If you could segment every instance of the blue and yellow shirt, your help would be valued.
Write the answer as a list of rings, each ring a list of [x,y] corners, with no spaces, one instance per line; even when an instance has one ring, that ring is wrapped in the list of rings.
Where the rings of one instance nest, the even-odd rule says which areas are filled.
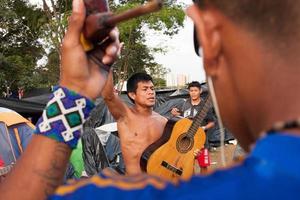
[[[148,200],[149,199],[202,199],[223,199],[252,199],[262,199],[266,200],[275,199],[300,199],[300,137],[288,135],[283,133],[277,133],[268,135],[259,141],[253,151],[241,165],[225,170],[218,171],[209,176],[194,176],[189,182],[181,182],[176,185],[160,180],[159,178],[142,175],[134,177],[126,177],[116,176],[108,173],[96,176],[82,181],[70,183],[67,185],[59,187],[56,192],[50,199],[60,200],[61,199],[138,199]]]

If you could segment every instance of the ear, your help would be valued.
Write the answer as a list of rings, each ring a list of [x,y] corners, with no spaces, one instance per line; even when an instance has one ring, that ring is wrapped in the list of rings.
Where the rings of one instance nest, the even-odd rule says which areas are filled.
[[[204,66],[206,72],[208,76],[215,76],[218,71],[219,61],[221,54],[222,43],[220,29],[220,21],[219,17],[216,13],[217,11],[208,8],[207,10],[202,10],[196,5],[192,5],[187,9],[187,13],[189,17],[193,20],[195,25],[197,34],[197,38],[200,43],[203,50]]]
[[[133,92],[129,92],[128,95],[131,99],[135,100],[136,94]]]

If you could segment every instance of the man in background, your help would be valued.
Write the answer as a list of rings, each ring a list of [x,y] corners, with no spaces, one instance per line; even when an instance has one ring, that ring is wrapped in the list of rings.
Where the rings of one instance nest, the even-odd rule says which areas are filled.
[[[175,117],[181,116],[185,118],[190,118],[192,121],[199,111],[200,112],[201,112],[201,108],[203,105],[203,100],[201,97],[202,90],[201,85],[198,81],[194,81],[188,84],[189,96],[190,96],[185,102],[182,107],[183,108],[176,108],[176,107],[171,110],[172,115]],[[203,121],[202,126],[201,128],[205,131],[213,127],[214,127],[215,118],[211,107],[208,112],[205,113],[206,116]]]
[[[128,97],[135,104],[131,107],[124,103],[118,95],[114,92],[112,74],[112,70],[108,77],[108,79],[102,93],[104,100],[107,105],[109,110],[114,118],[117,122],[118,131],[120,139],[122,153],[124,160],[127,175],[134,175],[142,173],[140,165],[140,158],[145,149],[160,138],[163,132],[167,119],[152,110],[155,103],[156,97],[153,81],[151,76],[145,73],[137,73],[132,75],[127,82],[127,91]]]

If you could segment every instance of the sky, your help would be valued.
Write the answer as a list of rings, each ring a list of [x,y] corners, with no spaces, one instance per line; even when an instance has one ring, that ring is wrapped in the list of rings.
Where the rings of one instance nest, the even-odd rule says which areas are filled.
[[[196,80],[202,82],[205,80],[205,74],[203,68],[203,64],[202,59],[195,54],[193,43],[193,24],[191,20],[187,16],[184,24],[184,28],[181,29],[178,34],[172,37],[159,35],[154,40],[153,38],[147,42],[149,45],[154,47],[158,45],[166,46],[168,51],[164,54],[160,53],[161,54],[154,54],[156,61],[161,64],[165,67],[170,69],[172,74],[184,74],[190,77],[191,81]]]
[[[204,74],[202,59],[197,56],[194,51],[193,42],[193,24],[190,18],[186,17],[183,28],[179,32],[179,33],[172,37],[168,36],[164,36],[161,34],[150,32],[147,37],[147,44],[151,47],[158,47],[156,46],[166,47],[167,51],[166,53],[160,53],[154,54],[155,60],[157,63],[161,64],[165,67],[170,69],[172,74],[182,74],[187,75],[190,79],[190,81],[196,80],[201,82],[205,81],[205,72]],[[192,0],[178,0],[178,2],[184,3],[188,5],[192,3]],[[42,0],[28,0],[32,3],[42,5]]]
[[[172,37],[168,36],[156,35],[152,33],[149,34],[147,39],[147,44],[152,47],[160,46],[167,47],[167,51],[165,54],[159,53],[161,54],[154,54],[156,62],[163,65],[165,67],[170,69],[172,74],[184,74],[190,77],[190,81],[196,80],[201,82],[205,81],[205,76],[202,59],[196,55],[194,51],[193,40],[193,23],[191,19],[186,16],[183,28],[179,32],[179,33]],[[192,3],[192,0],[178,0],[178,2],[184,3],[188,5]]]

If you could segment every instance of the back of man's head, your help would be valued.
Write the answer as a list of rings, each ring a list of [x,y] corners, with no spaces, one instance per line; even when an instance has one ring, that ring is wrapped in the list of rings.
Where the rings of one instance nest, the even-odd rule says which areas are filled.
[[[294,100],[300,98],[294,91],[298,88],[300,68],[300,60],[299,56],[300,46],[300,1],[289,0],[193,0],[199,6],[190,6],[186,13],[194,20],[197,39],[202,44],[203,58],[206,74],[213,86],[224,124],[233,132],[244,149],[249,150],[251,145],[260,137],[262,132],[269,129],[277,121],[281,121],[299,116],[300,106]],[[283,102],[290,102],[284,109],[280,109]],[[277,80],[285,80],[278,84],[269,84]]]
[[[300,1],[290,0],[232,0],[228,1],[224,0],[194,0],[199,6],[203,8],[211,6],[216,8],[221,11],[224,15],[228,17],[234,22],[240,25],[249,30],[253,33],[257,35],[262,39],[273,45],[275,49],[284,48],[285,51],[288,45],[290,48],[291,40],[296,41],[299,39],[300,27],[300,14],[299,10],[300,6]],[[299,45],[294,42],[293,44]]]

